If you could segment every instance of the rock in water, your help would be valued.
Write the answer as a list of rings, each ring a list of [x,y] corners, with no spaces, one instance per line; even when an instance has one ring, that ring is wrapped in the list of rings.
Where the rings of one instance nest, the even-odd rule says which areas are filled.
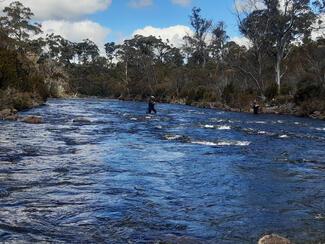
[[[41,124],[43,121],[42,117],[38,116],[34,116],[33,115],[25,117],[20,121],[27,123],[34,124]]]
[[[258,242],[258,244],[294,244],[291,241],[286,238],[280,236],[275,234],[270,234],[272,235],[266,235],[261,238]]]
[[[16,120],[18,119],[18,115],[16,113],[17,111],[13,109],[4,109],[0,111],[0,120]]]
[[[181,236],[170,235],[166,235],[163,239],[155,243],[160,244],[160,243],[163,244],[168,243],[175,244],[203,244],[204,242],[200,240],[193,237]]]
[[[73,118],[73,123],[75,123],[88,124],[92,122],[88,119],[83,117],[78,117],[74,119]]]
[[[19,116],[17,114],[13,114],[11,115],[6,117],[5,120],[14,121],[15,121],[19,119]]]

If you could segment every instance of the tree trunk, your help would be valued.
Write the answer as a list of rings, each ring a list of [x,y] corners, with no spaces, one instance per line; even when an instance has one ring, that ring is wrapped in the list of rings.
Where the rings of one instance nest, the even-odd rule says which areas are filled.
[[[128,64],[129,63],[125,62],[125,83],[128,84]]]
[[[258,78],[259,88],[262,96],[264,96],[264,91],[265,87],[263,79],[263,60],[261,55],[259,52],[258,57]]]
[[[125,65],[125,86],[127,93],[128,98],[130,94],[128,84],[128,63],[126,60]]]
[[[281,92],[281,59],[280,55],[277,55],[276,64],[275,70],[276,72],[276,82],[278,91],[277,91],[279,96],[280,92]]]

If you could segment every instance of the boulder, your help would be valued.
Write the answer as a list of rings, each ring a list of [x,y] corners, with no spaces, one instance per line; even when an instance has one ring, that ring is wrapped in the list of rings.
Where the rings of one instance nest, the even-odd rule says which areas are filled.
[[[4,109],[0,111],[0,118],[3,119],[4,119],[9,116],[13,114],[12,113],[10,109]]]
[[[4,119],[6,120],[13,121],[17,121],[19,118],[20,117],[16,114],[13,114],[8,116]]]
[[[261,238],[258,242],[258,244],[294,244],[291,241],[286,238],[280,236],[275,234],[270,234],[272,235],[266,235]]]
[[[14,109],[4,109],[0,111],[0,120],[16,120],[18,119],[18,115],[16,113],[18,112]]]
[[[41,124],[43,121],[42,117],[38,116],[35,116],[32,115],[24,117],[21,121],[26,123],[35,124]]]

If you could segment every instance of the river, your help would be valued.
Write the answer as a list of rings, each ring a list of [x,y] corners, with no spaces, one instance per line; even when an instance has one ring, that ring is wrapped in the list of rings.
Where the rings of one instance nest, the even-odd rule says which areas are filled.
[[[175,242],[182,240],[186,243],[255,243],[263,234],[277,233],[299,243],[325,242],[325,121],[287,116],[234,113],[178,105],[158,104],[158,115],[145,115],[146,103],[99,99],[52,99],[46,105],[21,113],[43,116],[44,124],[36,125],[14,122],[0,121],[0,242],[11,243],[153,243],[160,240]]]

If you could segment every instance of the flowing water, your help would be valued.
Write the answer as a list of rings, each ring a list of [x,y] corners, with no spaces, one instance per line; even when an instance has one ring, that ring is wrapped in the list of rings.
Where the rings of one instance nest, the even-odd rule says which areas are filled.
[[[50,100],[46,105],[23,113],[43,116],[45,123],[38,125],[0,121],[0,242],[11,243],[154,243],[158,241],[191,243],[255,243],[264,233],[279,233],[299,243],[325,243],[325,122],[297,117],[269,115],[257,115],[225,112],[178,105],[158,104],[158,115],[145,115],[146,103],[98,99],[76,99],[72,100]]]

